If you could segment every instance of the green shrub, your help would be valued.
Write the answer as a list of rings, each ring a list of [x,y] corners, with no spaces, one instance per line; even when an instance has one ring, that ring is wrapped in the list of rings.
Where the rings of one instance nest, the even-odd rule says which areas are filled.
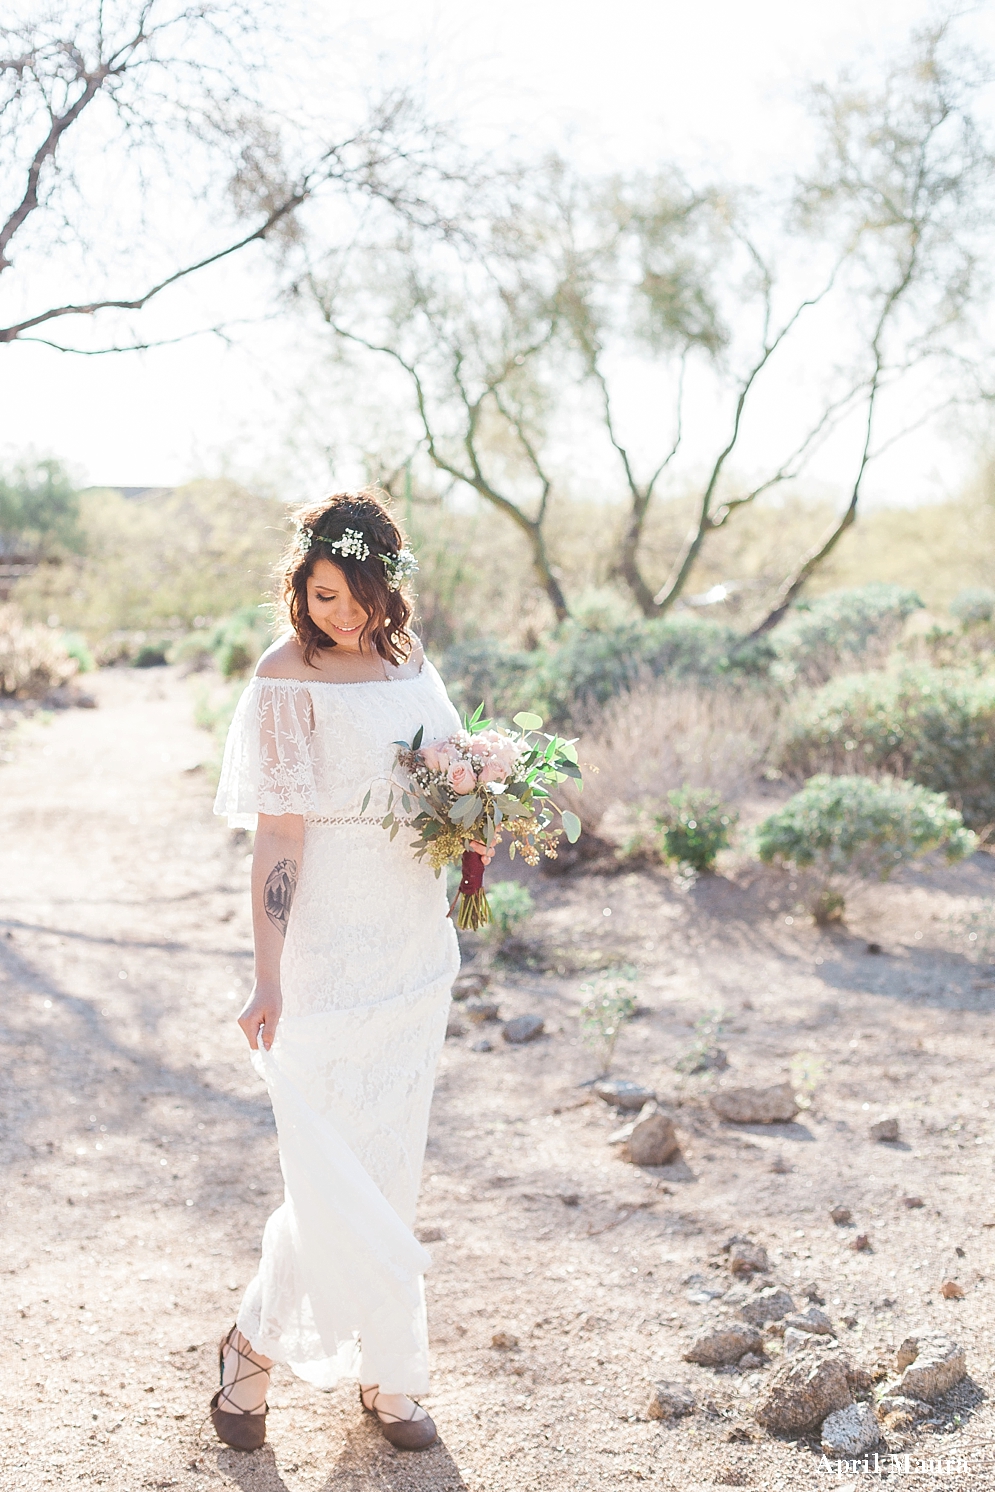
[[[461,713],[471,713],[483,701],[487,716],[510,716],[527,706],[531,709],[533,701],[524,682],[529,675],[533,654],[508,649],[495,639],[484,638],[456,644],[446,650],[439,659],[439,665],[453,703]]]
[[[68,633],[63,636],[63,644],[69,656],[76,660],[78,673],[92,672],[97,667],[92,653],[84,637],[77,633]]]
[[[201,627],[189,633],[171,645],[168,651],[168,661],[178,666],[182,674],[186,675],[203,670],[214,662],[214,656],[210,644],[211,633]]]
[[[989,587],[975,587],[963,590],[956,595],[950,603],[949,609],[952,615],[966,627],[980,623],[989,623],[995,620],[995,590]]]
[[[894,585],[876,583],[853,589],[836,591],[811,601],[799,601],[772,635],[776,659],[772,669],[773,677],[789,682],[799,679],[818,684],[871,653],[881,663],[897,639],[907,616],[924,606],[916,592]]]
[[[728,846],[730,832],[738,817],[734,809],[725,804],[720,794],[708,789],[685,786],[668,792],[666,806],[655,811],[643,808],[633,817],[631,831],[619,847],[619,858],[624,861],[652,860],[673,862],[694,875],[712,872],[718,851]]]
[[[580,1011],[580,1022],[583,1041],[594,1049],[599,1063],[599,1075],[606,1076],[610,1069],[617,1043],[625,1024],[634,1016],[637,1006],[636,995],[630,990],[635,971],[627,968],[620,971],[609,971],[595,981],[581,985],[581,993],[587,997]]]
[[[492,920],[481,929],[482,936],[491,941],[500,942],[514,934],[534,911],[534,900],[527,887],[517,881],[507,880],[494,883],[485,887]]]
[[[903,777],[948,796],[971,828],[981,829],[995,820],[995,675],[980,676],[969,670],[942,670],[919,665],[896,672],[858,675],[835,679],[799,702],[791,712],[778,764],[790,774],[801,778],[820,772],[886,773]]]
[[[665,857],[700,873],[713,871],[718,850],[728,847],[730,830],[736,821],[736,812],[723,803],[719,795],[708,790],[683,787],[668,793],[668,805],[658,817],[657,821],[662,831],[662,845]]]
[[[139,669],[166,665],[168,643],[146,642],[139,646],[131,661],[131,666]]]
[[[580,727],[613,698],[652,678],[665,677],[669,680],[718,680],[726,674],[762,672],[767,665],[753,656],[737,662],[732,652],[739,635],[731,628],[703,618],[681,616],[650,619],[621,620],[608,608],[590,608],[586,614],[587,625],[569,620],[531,652],[509,650],[493,640],[478,640],[448,649],[439,664],[459,708],[468,709],[483,700],[489,713],[506,717],[526,705],[556,728]]]
[[[960,814],[948,805],[943,796],[912,783],[890,779],[876,781],[860,776],[834,777],[817,775],[760,826],[755,839],[761,861],[786,863],[794,867],[805,879],[805,902],[818,923],[841,919],[848,889],[864,880],[885,880],[902,864],[940,847],[951,862],[974,853],[976,836],[965,828]]]
[[[272,639],[273,631],[267,607],[244,607],[218,624],[208,638],[208,643],[220,672],[226,679],[240,677],[250,672]]]

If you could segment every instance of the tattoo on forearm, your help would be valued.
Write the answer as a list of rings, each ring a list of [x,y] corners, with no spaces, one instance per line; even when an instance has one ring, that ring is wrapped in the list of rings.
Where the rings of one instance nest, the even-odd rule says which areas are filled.
[[[298,875],[297,861],[290,859],[282,859],[276,863],[266,880],[263,892],[263,904],[266,916],[285,938]]]

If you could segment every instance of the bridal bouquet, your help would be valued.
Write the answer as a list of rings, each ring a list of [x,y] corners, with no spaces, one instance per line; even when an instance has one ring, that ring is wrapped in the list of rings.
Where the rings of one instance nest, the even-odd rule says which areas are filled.
[[[461,863],[462,877],[449,914],[458,906],[458,927],[476,929],[491,919],[483,883],[484,861],[471,844],[496,845],[507,832],[511,857],[517,852],[530,864],[537,864],[541,853],[555,859],[561,834],[574,844],[582,831],[579,817],[553,803],[549,790],[569,778],[582,782],[574,742],[541,732],[542,718],[525,711],[514,716],[517,732],[492,726],[480,705],[472,717],[464,717],[464,728],[443,740],[423,744],[423,728],[419,728],[411,742],[398,742],[397,762],[406,775],[405,785],[392,788],[382,824],[394,837],[405,823],[418,833],[412,845],[419,859],[427,856],[437,875],[450,863]],[[371,794],[367,793],[362,812],[367,808]],[[561,826],[553,828],[558,813]]]

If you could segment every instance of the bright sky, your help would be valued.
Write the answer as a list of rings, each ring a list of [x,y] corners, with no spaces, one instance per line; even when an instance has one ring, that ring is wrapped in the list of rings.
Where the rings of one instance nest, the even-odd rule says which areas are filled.
[[[467,129],[492,143],[506,139],[534,148],[546,141],[597,167],[647,167],[676,152],[742,178],[761,178],[785,170],[803,122],[796,96],[807,79],[825,77],[851,58],[887,57],[915,22],[932,12],[921,0],[838,0],[824,7],[784,0],[568,0],[503,0],[499,6],[453,0],[351,0],[342,4],[311,2],[311,23],[336,38],[320,60],[317,83],[332,89],[343,74],[397,78],[424,68],[438,113],[456,115]],[[301,389],[308,385],[308,351],[295,321],[280,319],[243,330],[232,347],[207,337],[147,353],[83,359],[35,346],[9,346],[0,356],[1,455],[15,455],[29,448],[70,461],[91,484],[166,485],[227,469],[242,477],[259,473],[304,490],[315,477],[310,457],[295,467],[294,438]],[[956,484],[966,467],[937,436],[897,454],[868,488],[882,499],[899,487],[907,500],[932,497]],[[252,251],[225,271],[225,293],[261,311],[267,282],[262,255]],[[167,331],[170,317],[186,326],[201,303],[209,321],[211,284],[206,279],[197,291],[181,291],[156,313],[156,333]],[[995,39],[994,0],[986,0],[968,22],[968,31],[989,46]]]

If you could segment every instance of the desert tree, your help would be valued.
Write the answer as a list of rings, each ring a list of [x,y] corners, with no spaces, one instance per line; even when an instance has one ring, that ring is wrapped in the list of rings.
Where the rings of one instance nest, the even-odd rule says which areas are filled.
[[[629,497],[613,569],[647,617],[663,614],[680,601],[708,539],[764,494],[798,478],[829,440],[853,439],[856,465],[844,511],[783,580],[756,631],[773,627],[855,519],[867,468],[886,450],[970,391],[983,360],[969,326],[971,308],[980,307],[986,286],[984,237],[991,225],[991,154],[973,111],[983,80],[977,67],[952,45],[950,23],[939,23],[913,36],[909,50],[876,88],[859,88],[849,80],[815,89],[812,104],[822,143],[816,167],[778,203],[742,187],[691,187],[673,168],[591,192],[588,210],[601,220],[596,274],[590,256],[574,255],[569,320]],[[681,451],[688,415],[705,433],[693,477],[694,519],[662,584],[645,573],[644,541],[650,508]],[[638,421],[626,410],[635,362],[663,388],[657,407]],[[811,385],[771,438],[770,405],[801,367]],[[751,482],[736,479],[762,432],[762,448]]]
[[[978,107],[990,78],[974,56],[956,43],[953,19],[947,18],[914,33],[909,50],[877,87],[861,87],[847,79],[814,94],[825,143],[815,172],[800,183],[797,198],[799,221],[837,234],[853,247],[847,256],[849,305],[864,344],[854,361],[860,394],[859,439],[853,480],[844,510],[783,580],[754,637],[776,625],[812,575],[855,521],[867,468],[890,447],[949,408],[987,398],[985,371],[991,355],[979,330],[991,283],[989,269],[995,213],[993,178],[995,155]]]
[[[563,314],[555,273],[539,273],[536,255],[522,245],[525,218],[494,208],[484,216],[478,202],[474,220],[460,237],[420,243],[407,229],[390,244],[365,243],[324,257],[302,287],[338,346],[384,363],[398,374],[399,410],[406,395],[410,417],[404,421],[412,456],[419,452],[448,484],[467,487],[507,517],[525,538],[536,577],[558,622],[567,618],[569,607],[548,544],[547,529],[554,482],[547,449],[548,421],[557,393],[556,365]]]
[[[358,123],[345,121],[346,107],[319,117],[294,98],[294,71],[301,65],[300,40],[279,34],[280,18],[240,0],[57,0],[52,8],[23,7],[21,18],[8,13],[0,30],[0,271],[4,295],[0,342],[33,340],[72,351],[115,351],[118,345],[80,346],[53,339],[56,326],[73,328],[141,311],[163,293],[266,240],[284,255],[298,237],[301,210],[330,197],[377,203],[411,222],[446,228],[446,207],[436,189],[446,177],[435,136],[409,94],[395,91],[360,107]],[[149,345],[128,333],[127,348]]]

